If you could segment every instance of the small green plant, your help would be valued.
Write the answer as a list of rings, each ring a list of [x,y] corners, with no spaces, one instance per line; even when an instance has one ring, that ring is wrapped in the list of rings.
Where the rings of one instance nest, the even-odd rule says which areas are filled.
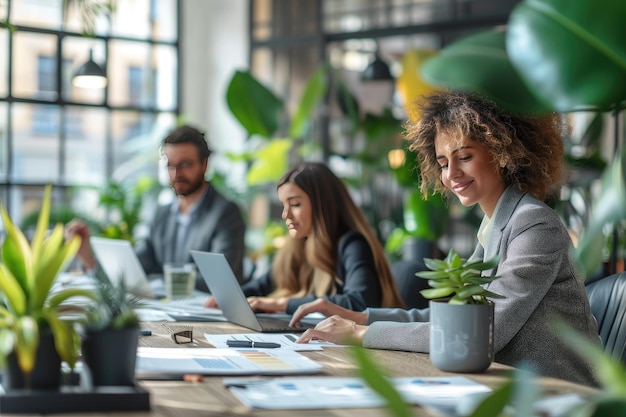
[[[481,271],[488,270],[497,266],[499,258],[496,256],[487,261],[470,261],[462,258],[452,248],[444,260],[429,258],[424,258],[425,266],[431,270],[416,273],[417,277],[427,279],[431,288],[419,291],[426,299],[436,299],[450,297],[449,304],[488,304],[487,298],[505,298],[488,290],[481,285],[489,283],[498,277],[486,276],[481,276]]]
[[[109,329],[121,329],[139,327],[139,319],[134,309],[136,303],[136,299],[129,295],[123,279],[120,279],[119,284],[112,284],[102,271],[98,271],[96,277],[96,290],[97,300],[88,310],[85,319],[84,325],[89,330],[95,331]]]
[[[60,357],[73,368],[78,356],[75,342],[78,336],[69,321],[63,319],[63,304],[69,299],[76,296],[94,299],[95,295],[91,291],[75,288],[69,288],[52,292],[53,283],[61,270],[72,260],[80,245],[80,238],[76,237],[69,241],[65,242],[63,225],[58,223],[48,235],[49,220],[51,204],[51,186],[47,185],[45,189],[42,205],[34,236],[30,244],[19,228],[14,225],[4,206],[0,207],[6,236],[1,248],[0,277],[0,294],[3,304],[0,308],[0,365],[4,367],[7,356],[14,352],[20,368],[27,380],[35,365],[35,360],[41,332],[50,330],[54,338],[55,347]]]

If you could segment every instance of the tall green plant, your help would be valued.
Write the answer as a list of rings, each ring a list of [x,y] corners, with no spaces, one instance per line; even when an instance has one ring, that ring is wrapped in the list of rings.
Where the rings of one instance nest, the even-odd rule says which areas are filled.
[[[14,225],[4,206],[0,208],[6,234],[1,250],[0,275],[0,289],[4,306],[0,306],[0,359],[2,366],[10,353],[15,352],[20,367],[26,376],[31,373],[35,364],[36,351],[39,345],[40,332],[48,327],[53,334],[56,349],[62,359],[73,367],[77,359],[76,336],[72,323],[61,318],[62,304],[72,297],[82,296],[93,299],[96,297],[90,291],[74,288],[65,289],[52,293],[51,289],[57,275],[75,255],[80,245],[80,238],[76,237],[65,243],[63,225],[58,223],[48,235],[51,192],[51,186],[47,185],[45,189],[41,210],[35,233],[30,244],[20,229]]]
[[[226,99],[228,107],[233,115],[247,132],[248,152],[229,155],[232,160],[248,162],[249,166],[247,177],[247,185],[257,185],[276,181],[288,168],[289,161],[288,157],[295,144],[303,142],[310,130],[313,114],[325,95],[328,87],[327,68],[323,65],[316,70],[308,81],[300,98],[299,103],[293,115],[288,115],[283,101],[247,71],[236,71],[231,79],[227,88]],[[288,128],[281,129],[283,123]]]

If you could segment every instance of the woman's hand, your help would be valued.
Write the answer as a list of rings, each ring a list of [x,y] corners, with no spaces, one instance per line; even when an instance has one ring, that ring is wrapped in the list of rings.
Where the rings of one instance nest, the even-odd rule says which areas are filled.
[[[307,329],[295,343],[307,343],[313,340],[321,340],[341,344],[361,345],[364,335],[368,328],[368,326],[358,324],[354,322],[335,315],[328,318],[318,323],[314,329]]]
[[[318,312],[327,317],[336,315],[354,322],[357,324],[365,324],[367,320],[367,314],[364,312],[359,312],[347,309],[331,302],[325,298],[319,298],[314,301],[300,305],[294,313],[290,321],[290,327],[298,327],[302,318],[311,313]]]
[[[219,308],[218,304],[215,298],[216,297],[211,296],[204,302],[203,306],[209,308]]]
[[[286,311],[287,303],[288,299],[286,298],[254,297],[248,297],[247,299],[250,305],[255,312],[278,313]]]

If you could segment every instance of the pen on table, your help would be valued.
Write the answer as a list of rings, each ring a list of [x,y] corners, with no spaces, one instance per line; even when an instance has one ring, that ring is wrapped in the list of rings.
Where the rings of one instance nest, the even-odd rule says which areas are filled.
[[[279,348],[282,346],[278,343],[264,342],[257,342],[246,340],[227,340],[227,346],[230,347],[258,348]]]

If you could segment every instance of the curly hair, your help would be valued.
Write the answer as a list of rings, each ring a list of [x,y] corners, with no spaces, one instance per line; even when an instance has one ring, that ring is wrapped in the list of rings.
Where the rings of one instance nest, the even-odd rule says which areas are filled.
[[[447,194],[447,190],[441,181],[441,170],[435,155],[435,140],[438,134],[444,133],[460,140],[466,138],[482,144],[487,148],[493,159],[494,165],[500,167],[506,185],[514,184],[521,192],[527,192],[544,201],[555,194],[565,178],[564,147],[562,137],[567,131],[567,126],[562,116],[555,113],[543,115],[528,115],[510,114],[497,107],[495,103],[473,93],[454,91],[440,91],[424,97],[416,103],[421,112],[421,119],[404,124],[406,139],[410,142],[409,149],[415,152],[420,165],[421,181],[420,188],[425,197],[431,191]]]

